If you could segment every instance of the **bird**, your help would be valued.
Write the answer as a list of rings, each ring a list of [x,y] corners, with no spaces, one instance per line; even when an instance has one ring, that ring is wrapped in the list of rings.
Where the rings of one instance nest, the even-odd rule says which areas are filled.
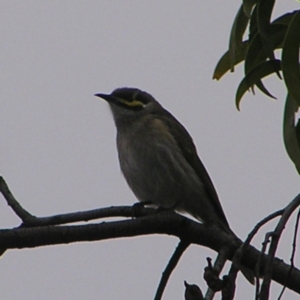
[[[110,94],[99,93],[94,95],[107,101],[111,109],[117,130],[117,149],[121,170],[129,186],[139,201],[143,203],[151,203],[160,208],[169,209],[188,214],[203,223],[217,226],[228,233],[232,233],[211,179],[198,155],[193,139],[183,125],[150,94],[137,88],[117,88]]]
[[[197,153],[196,147],[191,136],[184,126],[150,94],[137,88],[125,87],[116,89],[109,94],[99,93],[94,95],[107,101],[110,107],[117,130],[117,144],[118,156],[121,170],[130,188],[141,203],[152,204],[162,209],[169,209],[182,213],[186,213],[203,223],[210,226],[214,226],[235,237],[235,233],[231,230],[211,179]],[[254,282],[253,271],[241,266],[241,271],[250,283]]]

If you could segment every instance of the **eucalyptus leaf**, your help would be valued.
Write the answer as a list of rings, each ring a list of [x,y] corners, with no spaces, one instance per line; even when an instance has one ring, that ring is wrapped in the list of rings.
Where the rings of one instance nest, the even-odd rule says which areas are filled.
[[[263,62],[252,69],[243,79],[240,83],[237,90],[236,95],[236,106],[239,111],[240,102],[242,98],[245,93],[249,89],[263,78],[273,73],[275,73],[281,70],[281,64],[280,60],[271,60]]]
[[[243,8],[245,15],[249,18],[250,18],[252,11],[253,6],[259,1],[257,0],[243,0]]]
[[[293,98],[298,104],[300,107],[300,83],[299,60],[299,56],[300,34],[300,11],[298,11],[293,17],[288,28],[285,38],[283,46],[282,55],[282,67],[283,75],[287,88],[289,92]]]
[[[266,53],[268,58],[271,60],[275,60],[274,49],[274,47],[272,41],[270,37],[270,29],[271,17],[275,2],[275,0],[270,0],[266,1],[259,1],[257,5],[257,19],[258,33],[261,39],[261,42],[264,49]],[[276,73],[281,80],[281,76],[279,72]]]
[[[217,64],[214,71],[213,75],[213,79],[215,79],[219,80],[224,74],[230,70],[231,70],[231,62],[229,50],[221,57],[221,58]],[[241,45],[236,51],[236,54],[234,58],[235,59],[234,64],[235,65],[239,64],[241,62],[245,59],[245,57],[248,47],[248,41],[244,41]]]
[[[300,149],[299,144],[300,146],[299,136],[297,133],[297,129],[295,126],[295,114],[298,110],[299,107],[291,95],[288,95],[286,101],[284,113],[283,124],[283,137],[286,150],[290,158],[293,162],[299,174],[300,174]],[[297,128],[299,123],[298,121]]]
[[[252,39],[249,44],[248,50],[246,54],[245,61],[245,74],[249,73],[256,65],[264,61],[268,58],[267,54],[264,48],[262,43],[261,36],[257,33]],[[269,34],[269,38],[274,48],[272,49],[274,50],[282,47],[282,46],[285,36],[288,27],[283,25],[277,24],[270,26]]]
[[[298,11],[297,9],[296,11],[289,13],[287,13],[279,17],[272,22],[272,24],[279,24],[289,26],[290,23],[292,19]]]
[[[243,9],[243,5],[241,5],[236,16],[231,30],[229,44],[229,53],[230,61],[231,71],[234,71],[234,67],[236,59],[236,54],[241,46],[243,41],[243,36],[245,32],[249,20],[245,14]]]

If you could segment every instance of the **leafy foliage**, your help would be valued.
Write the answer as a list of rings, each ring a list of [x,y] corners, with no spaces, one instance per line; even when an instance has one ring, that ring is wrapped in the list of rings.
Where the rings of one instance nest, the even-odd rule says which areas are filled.
[[[245,75],[238,87],[236,93],[236,106],[239,110],[241,99],[247,90],[257,88],[268,97],[275,98],[267,89],[262,82],[263,78],[274,73],[281,79],[283,74],[283,79],[287,89],[286,108],[284,114],[284,127],[283,131],[285,144],[288,155],[294,163],[299,175],[300,173],[300,122],[296,123],[296,113],[300,106],[300,77],[299,58],[300,36],[300,10],[287,13],[272,21],[271,16],[274,8],[275,0],[244,0],[237,13],[231,29],[228,51],[222,56],[217,65],[214,72],[213,78],[219,80],[223,75],[229,71],[233,72],[236,65],[244,61],[244,71]],[[281,48],[281,58],[276,58],[274,51]],[[248,27],[248,40],[242,39]]]

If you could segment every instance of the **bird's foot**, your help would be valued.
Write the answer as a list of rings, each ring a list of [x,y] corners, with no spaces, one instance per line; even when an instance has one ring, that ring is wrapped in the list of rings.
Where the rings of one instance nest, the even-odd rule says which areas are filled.
[[[139,212],[140,209],[146,207],[144,206],[154,204],[150,201],[147,201],[143,202],[138,202],[133,204],[132,206],[132,210],[131,217],[134,218],[135,218],[141,215]]]

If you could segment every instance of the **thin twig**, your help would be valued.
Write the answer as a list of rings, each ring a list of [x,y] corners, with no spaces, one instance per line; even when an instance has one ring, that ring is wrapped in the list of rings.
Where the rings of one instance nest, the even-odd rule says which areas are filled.
[[[1,175],[0,177],[0,191],[5,199],[7,203],[21,220],[22,220],[23,223],[25,223],[30,220],[35,218],[35,216],[31,214],[20,205],[11,192],[3,177]]]
[[[259,254],[259,256],[255,266],[256,280],[255,299],[255,300],[259,300],[260,298],[260,285],[259,274],[260,270],[261,260],[266,251],[267,247],[267,246],[270,242],[270,239],[274,232],[268,232],[265,234],[265,238],[263,242],[262,243],[262,248]]]
[[[260,299],[267,300],[269,297],[269,293],[270,287],[273,268],[273,263],[279,240],[287,222],[288,221],[290,216],[294,211],[300,204],[300,194],[295,197],[295,198],[286,208],[275,229],[274,234],[272,237],[272,239],[268,254],[268,257],[266,265],[264,274],[264,278],[261,289],[260,295]]]
[[[213,268],[215,271],[217,276],[218,275],[221,273],[221,272],[229,256],[229,252],[230,252],[228,247],[223,247],[219,252],[215,261]],[[215,292],[213,289],[209,288],[208,289],[205,296],[205,300],[209,300],[213,299]]]
[[[283,214],[284,210],[282,209],[271,214],[260,221],[259,221],[248,235],[246,239],[240,248],[241,254],[237,253],[237,258],[234,257],[233,262],[239,266],[240,266],[242,257],[245,252],[247,248],[250,244],[252,240],[261,227],[270,221],[279,216]],[[256,274],[257,276],[260,274]]]
[[[23,208],[13,195],[5,181],[1,175],[0,178],[0,191],[4,197],[7,203],[21,220],[23,223],[20,227],[35,227],[55,225],[59,225],[92,220],[104,218],[115,217],[132,217],[132,206],[109,207],[78,212],[67,213],[44,217],[37,217],[33,215]],[[152,213],[156,212],[156,210],[152,208],[145,208],[141,206],[136,208],[135,209],[135,216],[139,217],[148,215]]]
[[[250,244],[252,240],[262,226],[263,226],[270,221],[279,216],[283,213],[284,209],[281,209],[271,214],[260,221],[258,222],[248,235],[244,242],[241,246],[236,252],[233,259],[229,273],[228,285],[229,284],[233,286],[234,287],[237,276],[237,274],[240,269],[241,261],[244,254],[247,248]],[[255,277],[257,278],[256,283],[256,288],[259,283],[257,285],[257,280],[259,280],[259,272],[255,272]],[[230,296],[232,297],[235,295],[233,294]]]
[[[253,238],[260,228],[268,222],[277,217],[283,214],[284,210],[284,208],[273,213],[266,217],[256,224],[252,231],[248,234],[247,238],[244,242],[241,247],[242,248],[242,252],[244,252],[244,251],[250,243]]]
[[[184,252],[188,247],[191,244],[181,239],[177,247],[163,273],[162,272],[162,277],[159,284],[154,300],[160,300],[162,297],[165,288],[169,278],[172,272],[175,268],[180,258]]]
[[[19,218],[23,221],[20,227],[40,227],[54,225],[59,225],[91,220],[96,219],[111,217],[132,217],[132,206],[126,207],[112,207],[90,210],[87,211],[62,214],[46,217],[37,217],[33,215],[23,208],[13,195],[3,177],[0,175],[0,191],[8,204]],[[150,214],[156,211],[152,208],[148,208],[140,207],[135,209],[135,216],[145,216]],[[0,257],[5,253],[7,249],[0,247]]]
[[[290,268],[288,274],[286,278],[286,281],[287,283],[290,278],[291,274],[294,267],[294,261],[296,250],[297,239],[298,233],[299,224],[300,214],[300,210],[299,208],[297,216],[296,221],[294,232],[292,247],[292,252],[290,260],[291,263]],[[280,300],[281,299],[286,288],[286,283],[285,283],[278,298],[278,300]]]
[[[25,227],[34,227],[56,225],[68,224],[70,223],[91,221],[92,220],[105,218],[118,217],[132,217],[132,206],[120,206],[116,207],[113,206],[109,207],[90,210],[56,215],[45,217],[38,217],[30,221],[23,225]],[[152,208],[146,208],[142,207],[135,208],[135,216],[138,217],[149,215],[153,213],[157,212],[157,210]]]
[[[243,244],[235,253],[228,275],[228,280],[227,285],[229,286],[228,288],[228,292],[225,298],[226,299],[221,298],[224,300],[231,300],[234,298],[236,282],[238,272],[240,268],[240,264],[243,253]]]

